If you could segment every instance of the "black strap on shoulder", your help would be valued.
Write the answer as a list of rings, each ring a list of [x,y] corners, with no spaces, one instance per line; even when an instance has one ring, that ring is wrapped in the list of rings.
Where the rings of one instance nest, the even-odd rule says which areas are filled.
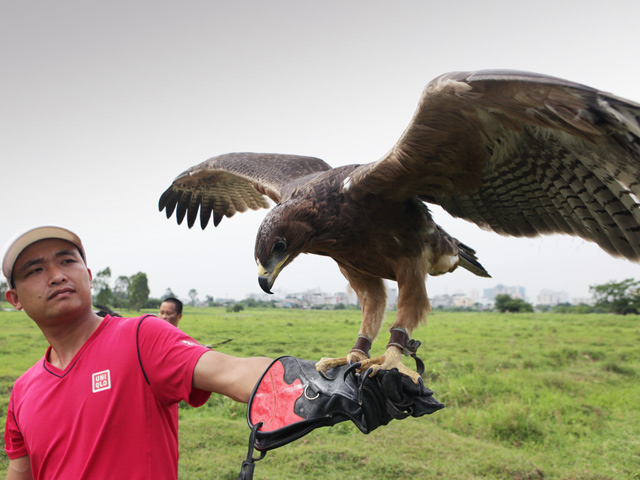
[[[147,376],[143,366],[140,353],[139,338],[140,327],[142,323],[143,320],[152,315],[148,314],[143,316],[142,316],[139,321],[136,331],[136,345],[139,364],[147,385],[150,385],[150,383]]]

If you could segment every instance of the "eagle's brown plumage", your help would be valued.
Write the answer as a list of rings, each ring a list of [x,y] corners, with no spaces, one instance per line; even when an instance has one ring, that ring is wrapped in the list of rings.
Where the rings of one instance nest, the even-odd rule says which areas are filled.
[[[268,292],[280,271],[301,252],[332,256],[358,296],[364,312],[360,336],[373,341],[381,328],[385,304],[384,278],[397,281],[399,293],[396,326],[409,335],[429,310],[424,277],[452,271],[459,265],[480,276],[488,276],[471,249],[445,233],[433,221],[424,202],[439,204],[451,214],[503,235],[526,236],[555,233],[575,235],[594,242],[612,255],[640,261],[640,105],[588,87],[540,74],[507,71],[453,72],[428,83],[411,123],[391,151],[375,163],[334,168],[317,158],[275,154],[235,153],[217,156],[180,174],[160,198],[159,206],[170,217],[175,209],[178,224],[186,217],[190,228],[199,216],[204,229],[213,215],[214,224],[248,209],[269,208],[265,195],[278,204],[266,215],[256,238],[255,257],[259,265],[261,286]],[[399,364],[398,348],[390,346],[382,360],[385,369]],[[362,359],[369,342],[361,339],[349,359]],[[417,381],[417,375],[401,368]],[[394,342],[404,337],[394,333]],[[331,364],[323,360],[321,368]]]

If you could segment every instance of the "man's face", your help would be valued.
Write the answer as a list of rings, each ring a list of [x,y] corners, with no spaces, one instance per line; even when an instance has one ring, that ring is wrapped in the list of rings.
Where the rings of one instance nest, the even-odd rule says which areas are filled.
[[[177,313],[175,304],[171,302],[162,302],[160,308],[158,316],[163,319],[167,321],[173,325],[177,327],[180,319],[182,315]]]
[[[24,249],[16,261],[13,271],[14,288],[7,290],[5,297],[18,310],[23,309],[35,321],[49,323],[53,320],[59,320],[91,310],[91,298],[92,276],[77,248],[67,241],[58,239],[46,239],[37,242]]]

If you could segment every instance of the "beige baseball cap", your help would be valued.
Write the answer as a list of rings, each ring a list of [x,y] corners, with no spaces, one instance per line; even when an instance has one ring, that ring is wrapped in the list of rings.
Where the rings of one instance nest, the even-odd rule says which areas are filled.
[[[14,237],[9,240],[5,246],[2,267],[3,273],[10,285],[13,285],[12,278],[12,274],[14,265],[19,256],[25,248],[38,241],[46,239],[61,239],[69,242],[77,247],[86,264],[86,258],[84,249],[81,240],[76,234],[65,228],[54,226],[41,226],[19,233]]]

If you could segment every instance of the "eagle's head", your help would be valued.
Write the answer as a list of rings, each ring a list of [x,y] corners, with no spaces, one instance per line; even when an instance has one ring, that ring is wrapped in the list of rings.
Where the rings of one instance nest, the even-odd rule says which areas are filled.
[[[254,254],[258,269],[260,287],[267,293],[272,294],[271,289],[279,273],[301,253],[305,253],[312,234],[312,229],[304,215],[296,214],[300,212],[300,205],[280,204],[273,208],[265,218],[260,227],[257,234]]]

